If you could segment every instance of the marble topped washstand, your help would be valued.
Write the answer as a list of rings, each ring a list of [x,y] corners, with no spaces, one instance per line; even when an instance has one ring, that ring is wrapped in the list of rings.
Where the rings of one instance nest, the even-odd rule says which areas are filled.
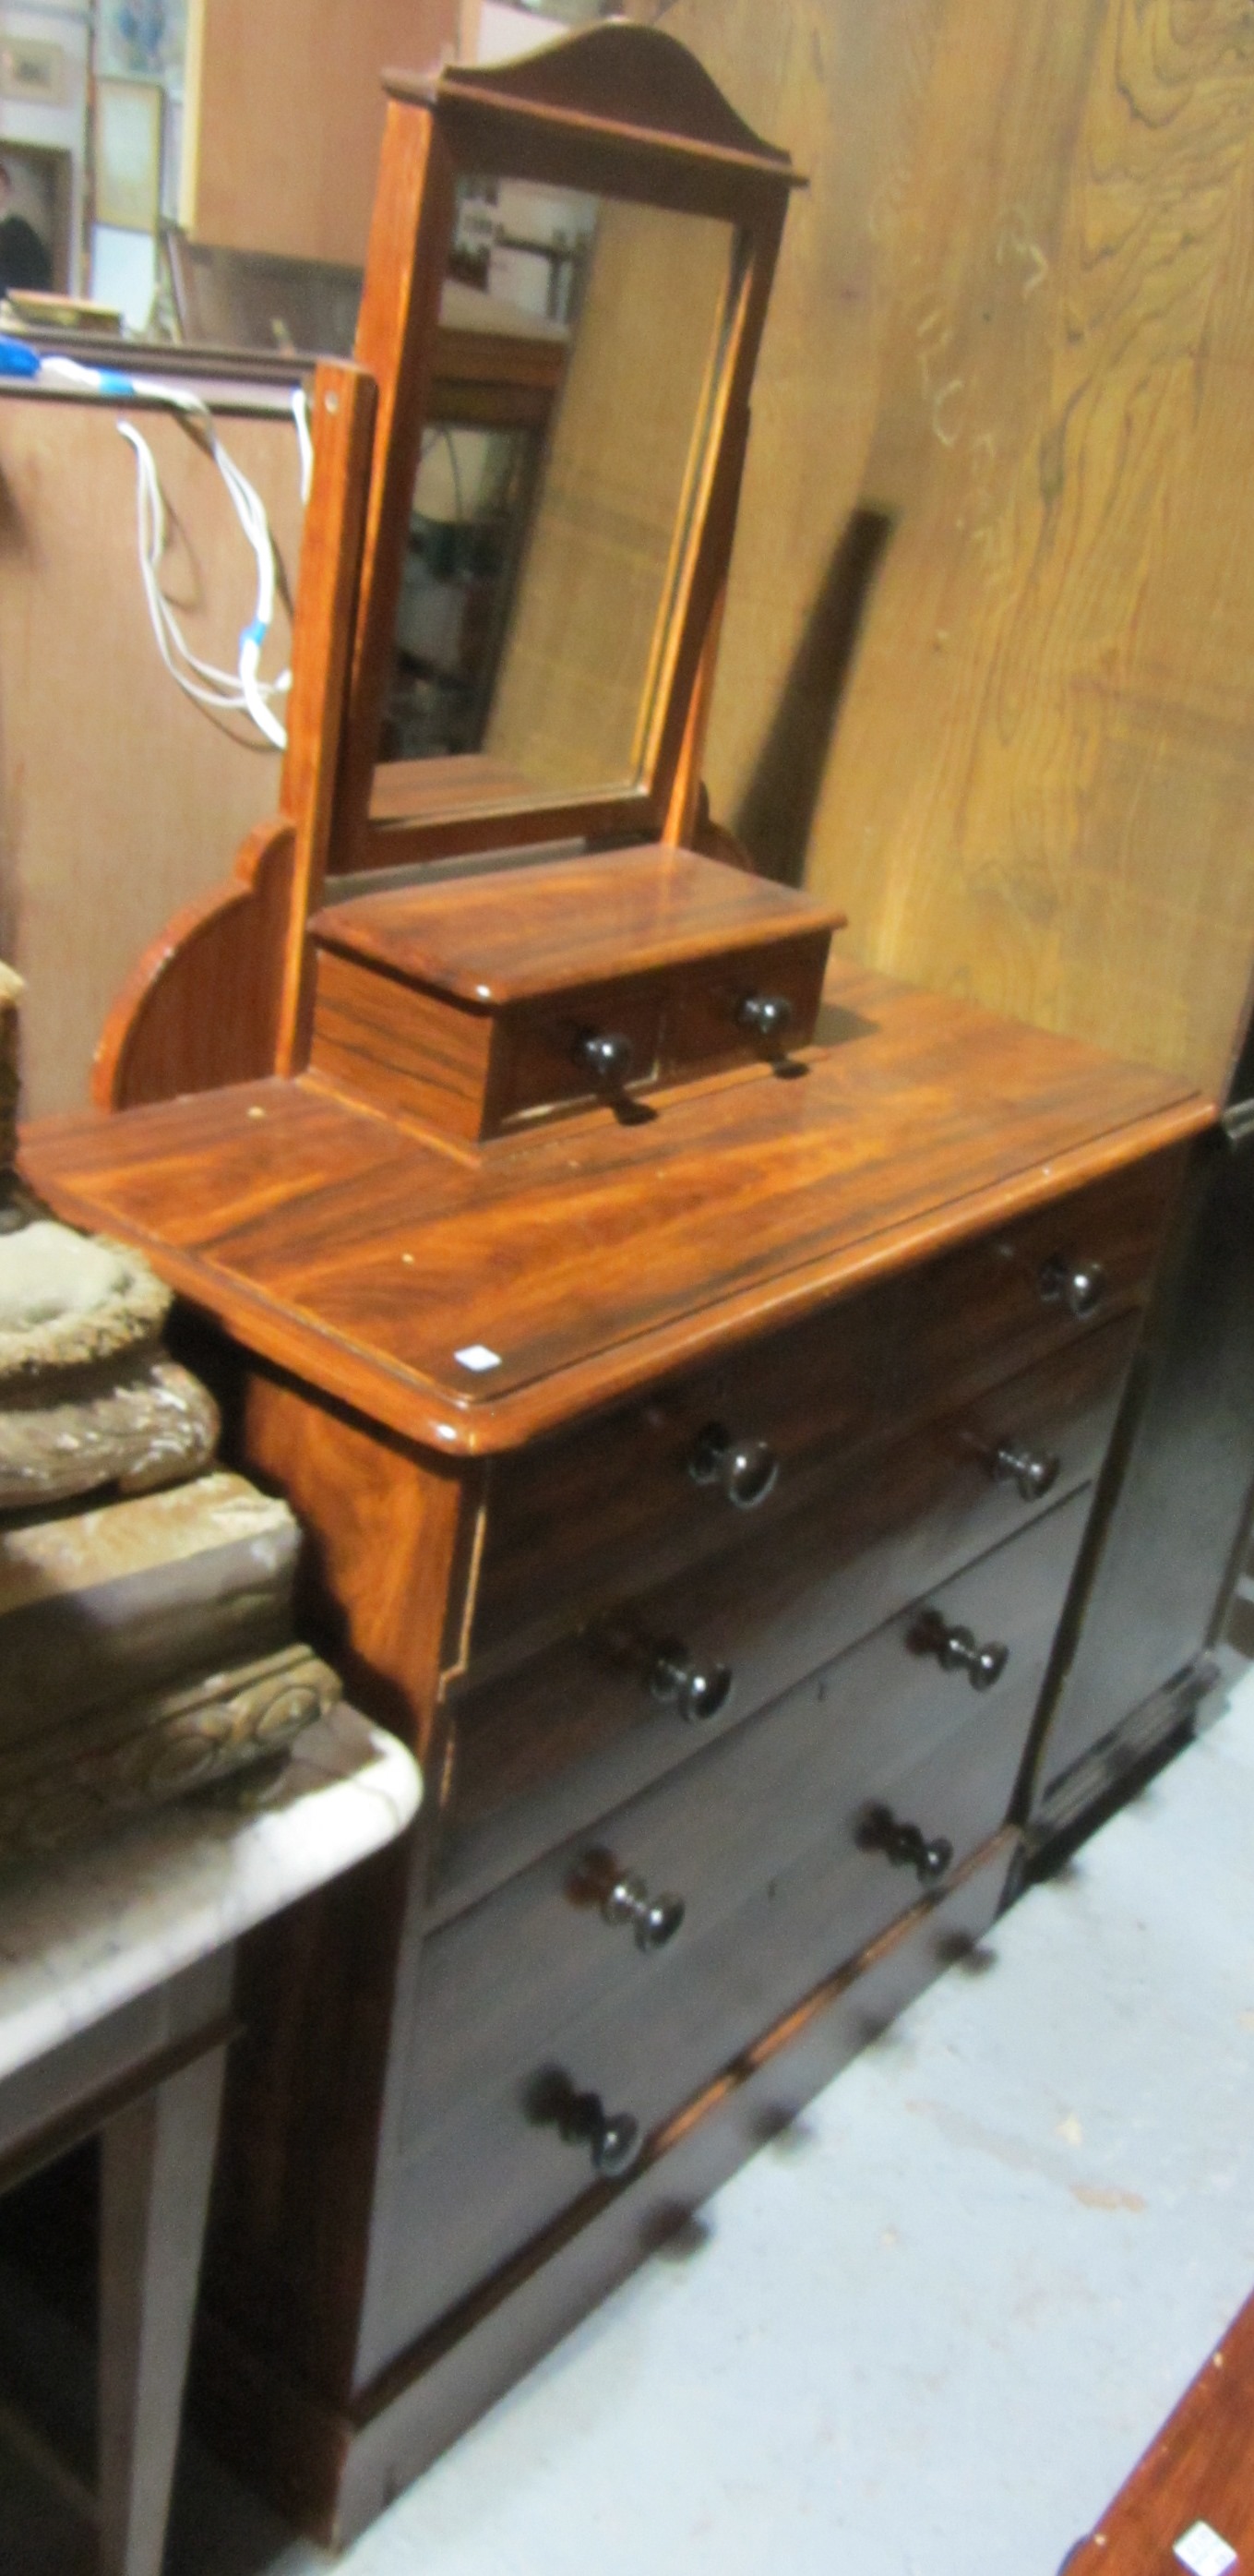
[[[404,1747],[344,1707],[302,1735],[280,1784],[260,1808],[201,1800],[163,1811],[98,1844],[12,1869],[0,1879],[0,2191],[99,2131],[102,2150],[98,2511],[102,2576],[159,2576],[216,2142],[225,2054],[233,2032],[231,1998],[235,1945],[246,1932],[394,1841],[411,1824],[420,1800],[420,1775]]]

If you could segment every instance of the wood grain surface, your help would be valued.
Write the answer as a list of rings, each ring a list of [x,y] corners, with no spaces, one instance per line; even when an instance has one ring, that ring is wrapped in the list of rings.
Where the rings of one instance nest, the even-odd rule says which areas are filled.
[[[1237,2568],[1244,2570],[1254,2552],[1254,2483],[1250,2471],[1254,2426],[1254,2303],[1252,2299],[1240,2312],[1092,2534],[1067,2563],[1067,2576],[1177,2576],[1175,2545],[1201,2520],[1236,2553]]]
[[[676,0],[666,22],[812,175],[812,191],[790,214],[760,377],[707,763],[716,808],[763,858],[845,904],[859,957],[1222,1087],[1248,1007],[1254,882],[1245,814],[1249,704],[1254,683],[1254,558],[1243,456],[1254,301],[1254,39],[1242,0],[1077,0],[900,0],[869,13],[854,0],[795,0],[782,30],[749,0]]]
[[[449,1455],[512,1444],[754,1328],[786,1320],[1205,1129],[1214,1113],[1182,1084],[938,998],[847,971],[834,986],[833,1045],[816,1050],[802,1079],[779,1081],[767,1070],[688,1088],[640,1125],[597,1112],[576,1140],[560,1124],[475,1167],[304,1081],[249,1085],[135,1111],[123,1119],[49,1121],[27,1140],[27,1172],[62,1214],[124,1235],[150,1250],[163,1274],[257,1349]],[[482,1372],[456,1356],[467,1349],[492,1355]]]
[[[199,0],[189,103],[191,179],[183,218],[197,239],[226,246],[359,266],[364,258],[386,104],[381,74],[399,61],[421,70],[435,64],[457,36],[457,0],[355,0],[348,12],[335,0],[269,0],[261,12],[244,0]]]
[[[106,1017],[92,1063],[91,1094],[97,1109],[114,1112],[268,1074],[276,1063],[283,1028],[284,960],[291,931],[297,836],[294,825],[281,815],[248,835],[225,883],[176,912],[134,962]]]
[[[683,850],[655,844],[582,859],[570,859],[358,897],[318,913],[310,927],[322,945],[369,961],[408,981],[430,984],[470,1002],[498,1006],[623,974],[658,968],[834,926],[843,918],[835,908]]]

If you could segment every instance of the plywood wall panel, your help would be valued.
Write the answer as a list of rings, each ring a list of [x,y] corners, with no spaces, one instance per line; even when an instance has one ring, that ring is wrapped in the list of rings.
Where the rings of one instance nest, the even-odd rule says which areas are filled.
[[[457,0],[194,0],[188,110],[190,167],[185,218],[196,239],[221,245],[360,266],[364,259],[384,117],[380,72],[389,67],[427,69],[457,40]]]
[[[279,755],[241,725],[216,719],[186,700],[161,666],[143,595],[137,559],[134,458],[118,434],[114,407],[15,395],[0,398],[0,949],[28,980],[23,1022],[25,1115],[78,1106],[85,1098],[91,1058],[106,1012],[136,958],[176,909],[224,880],[244,835],[278,805]],[[134,415],[150,441],[178,529],[167,578],[191,646],[207,660],[234,667],[240,630],[254,612],[256,570],[216,468],[175,420],[148,412]],[[298,450],[290,419],[224,420],[225,443],[264,497],[289,583],[296,577],[301,521]],[[264,668],[282,669],[290,637],[281,615]]]

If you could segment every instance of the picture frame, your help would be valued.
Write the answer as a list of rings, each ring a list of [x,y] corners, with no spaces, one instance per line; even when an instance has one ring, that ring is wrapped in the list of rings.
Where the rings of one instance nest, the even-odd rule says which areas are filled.
[[[166,81],[181,76],[187,37],[187,0],[100,0],[96,11],[95,66],[98,76]]]
[[[32,106],[57,107],[65,103],[68,95],[67,61],[64,47],[57,43],[24,38],[5,38],[0,45],[0,97]]]
[[[165,94],[159,82],[107,78],[96,82],[94,124],[95,162],[95,220],[99,225],[149,234],[157,231],[161,206]]]

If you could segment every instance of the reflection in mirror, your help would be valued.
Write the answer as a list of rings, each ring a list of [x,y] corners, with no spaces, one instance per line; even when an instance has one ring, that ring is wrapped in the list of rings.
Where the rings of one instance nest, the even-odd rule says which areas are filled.
[[[443,308],[443,340],[462,330],[477,353],[461,410],[447,388],[457,364],[446,356],[440,419],[429,428],[415,489],[391,689],[380,748],[384,764],[479,753],[477,787],[485,804],[630,788],[644,768],[663,646],[714,421],[727,339],[737,239],[732,225],[709,218],[506,179],[463,180]]]

